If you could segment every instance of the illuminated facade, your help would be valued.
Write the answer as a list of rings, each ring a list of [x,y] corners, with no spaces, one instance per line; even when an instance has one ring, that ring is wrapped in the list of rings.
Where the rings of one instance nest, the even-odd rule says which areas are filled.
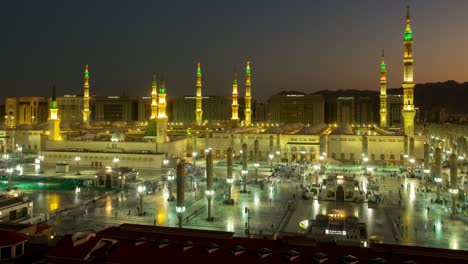
[[[54,85],[53,90],[52,99],[50,105],[50,110],[49,108],[50,114],[49,121],[49,140],[56,141],[61,139],[60,136],[60,120],[58,116],[58,108],[55,90],[55,86]]]
[[[380,112],[379,110],[380,116],[380,126],[383,127],[387,127],[387,95],[386,91],[387,87],[386,74],[386,65],[384,59],[384,52],[382,49],[382,55],[380,69],[381,73],[380,80]]]
[[[404,37],[404,56],[403,60],[404,64],[404,78],[402,86],[403,86],[403,105],[402,114],[404,126],[404,134],[411,138],[414,134],[414,119],[416,113],[413,100],[414,98],[414,85],[415,87],[413,72],[413,37],[410,25],[409,5],[407,9],[406,25]]]
[[[22,124],[33,125],[41,123],[46,122],[48,118],[48,107],[47,98],[41,97],[7,97],[5,100],[5,123],[10,127],[15,127]]]
[[[166,99],[166,94],[165,81],[163,80],[162,79],[161,84],[159,89],[158,98],[158,116],[156,120],[156,130],[157,128],[156,142],[161,143],[163,143],[168,142],[167,131],[167,126],[168,118],[166,112],[166,108],[167,104]]]
[[[154,119],[157,117],[158,113],[158,106],[157,97],[158,99],[157,91],[157,87],[156,74],[153,73],[152,89],[151,96],[151,114],[150,119]]]
[[[355,122],[355,101],[354,97],[338,97],[337,100],[337,122],[340,123],[346,123],[351,124]]]
[[[58,113],[59,119],[60,117],[61,122],[82,122],[83,106],[83,99],[81,96],[71,95],[66,95],[62,97],[57,97]]]
[[[282,92],[272,96],[268,101],[270,117],[271,122],[276,123],[300,123],[312,125],[324,123],[324,97],[321,95],[305,94],[291,91],[289,92]]]
[[[202,107],[202,91],[201,93],[202,86],[201,77],[202,77],[201,73],[200,62],[199,61],[197,65],[196,76],[196,109],[195,113],[196,119],[196,123],[200,125],[201,124],[203,123],[202,114],[203,114]]]
[[[238,102],[238,91],[237,76],[237,72],[234,72],[234,77],[232,83],[232,107],[231,120],[233,125],[235,126],[237,125],[239,121],[238,112],[239,107]]]
[[[252,113],[251,106],[251,77],[250,62],[248,59],[247,61],[245,77],[246,78],[245,83],[245,120],[244,124],[248,126],[251,125],[251,117]]]
[[[89,76],[88,65],[85,66],[84,77],[84,86],[83,105],[83,118],[82,122],[85,123],[85,124],[90,122],[90,109],[89,100],[90,102],[89,93]]]

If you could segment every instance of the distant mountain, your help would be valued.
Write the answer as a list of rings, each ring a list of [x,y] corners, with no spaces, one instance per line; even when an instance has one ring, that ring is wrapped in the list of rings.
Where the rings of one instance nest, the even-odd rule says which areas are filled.
[[[423,111],[429,111],[444,108],[448,114],[449,113],[468,114],[468,82],[461,83],[451,80],[450,81],[433,83],[415,84],[415,99],[414,103],[416,107],[418,107]],[[322,95],[327,99],[339,97],[347,97],[351,96],[358,97],[370,97],[377,102],[379,101],[379,97],[380,91],[360,90],[337,90],[333,91],[325,90],[324,90],[313,93]],[[403,94],[403,89],[401,88],[393,88],[387,89],[387,94]]]

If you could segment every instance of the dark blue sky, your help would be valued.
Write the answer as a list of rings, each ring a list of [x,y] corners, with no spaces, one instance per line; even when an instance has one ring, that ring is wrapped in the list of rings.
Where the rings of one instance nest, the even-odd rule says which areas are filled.
[[[89,64],[91,76],[91,93],[101,95],[149,95],[152,71],[165,76],[169,96],[193,94],[195,90],[195,65],[198,59],[202,62],[204,94],[228,95],[231,91],[231,78],[234,65],[244,68],[245,57],[250,57],[252,62],[252,92],[254,97],[263,99],[282,90],[296,90],[310,92],[325,89],[378,89],[380,54],[381,48],[385,48],[388,72],[389,87],[399,87],[402,79],[402,43],[407,0],[401,0],[243,0],[231,1],[217,0],[181,1],[177,0],[159,1],[155,0],[137,1],[107,0],[85,1],[32,1],[15,0],[2,3],[0,22],[2,31],[0,72],[2,96],[50,95],[50,84],[56,83],[58,94],[80,94],[84,65]],[[415,41],[415,78],[418,83],[450,80],[466,81],[468,65],[467,46],[468,0],[411,0],[412,27]],[[243,84],[242,74],[239,81]]]

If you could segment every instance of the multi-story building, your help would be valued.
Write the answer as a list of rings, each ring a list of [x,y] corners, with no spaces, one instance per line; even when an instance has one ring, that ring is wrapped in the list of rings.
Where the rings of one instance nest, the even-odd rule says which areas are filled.
[[[376,111],[374,103],[370,97],[357,97],[355,100],[355,112],[356,116],[355,120],[357,124],[368,124],[373,123],[375,122],[374,117],[374,112]]]
[[[403,106],[403,96],[401,95],[389,95],[387,96],[388,118],[388,125],[389,127],[393,127],[400,126],[402,121],[400,120],[402,119],[401,110]]]
[[[83,97],[75,95],[65,95],[62,97],[57,97],[58,112],[58,116],[60,117],[61,122],[82,122],[83,106]]]
[[[95,107],[94,121],[106,121],[110,122],[117,121],[128,122],[138,120],[138,98],[129,96],[96,96],[95,99]]]
[[[22,124],[34,125],[39,123],[46,122],[48,118],[48,102],[47,98],[43,97],[7,97],[5,101],[5,118],[6,124],[12,127]]]
[[[274,123],[300,123],[313,125],[323,123],[324,121],[324,99],[322,95],[306,94],[289,90],[288,92],[282,92],[271,97],[268,101],[269,107],[270,121]]]
[[[138,101],[138,121],[141,122],[145,122],[149,120],[150,120],[151,114],[151,97],[140,97]]]
[[[347,123],[351,124],[355,122],[355,101],[354,97],[338,97],[336,101],[337,109],[337,119],[336,119],[338,123]]]

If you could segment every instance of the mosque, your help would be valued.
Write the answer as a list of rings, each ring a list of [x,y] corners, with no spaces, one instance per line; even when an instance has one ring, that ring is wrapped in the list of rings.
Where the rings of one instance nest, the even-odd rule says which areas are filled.
[[[380,66],[380,124],[359,125],[350,123],[330,124],[319,123],[308,126],[292,124],[266,126],[252,123],[251,70],[251,61],[247,59],[245,67],[245,90],[243,115],[239,115],[238,90],[237,74],[233,74],[232,87],[231,119],[224,122],[211,123],[204,121],[204,98],[202,94],[202,72],[200,63],[197,64],[196,75],[195,122],[190,124],[169,123],[167,114],[166,87],[164,80],[158,82],[155,74],[152,81],[150,119],[144,123],[107,126],[101,122],[91,122],[90,97],[90,74],[87,64],[84,71],[84,92],[80,102],[82,109],[82,119],[79,126],[71,127],[62,127],[54,88],[52,97],[49,102],[49,114],[47,122],[38,126],[20,125],[13,127],[7,123],[0,125],[0,136],[1,150],[5,152],[14,152],[19,147],[39,152],[45,163],[72,162],[79,155],[81,164],[92,166],[113,164],[127,167],[146,168],[158,168],[174,165],[177,159],[185,159],[204,158],[205,149],[211,149],[215,159],[226,159],[228,148],[232,147],[236,156],[240,156],[243,143],[247,144],[248,160],[257,166],[260,161],[281,162],[301,161],[316,162],[323,160],[332,160],[352,164],[364,162],[375,164],[403,164],[410,161],[422,161],[424,157],[424,146],[427,138],[422,131],[415,131],[414,81],[413,74],[413,33],[410,26],[409,7],[404,34],[403,104],[401,111],[403,123],[402,128],[388,127],[387,114],[386,74],[387,70],[383,51]]]

